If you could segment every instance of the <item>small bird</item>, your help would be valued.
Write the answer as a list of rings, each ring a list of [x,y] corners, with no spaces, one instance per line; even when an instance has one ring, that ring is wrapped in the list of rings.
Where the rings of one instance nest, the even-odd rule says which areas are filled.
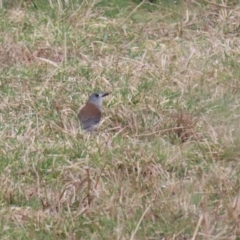
[[[102,102],[104,97],[109,95],[111,93],[95,93],[91,94],[86,104],[83,106],[78,114],[78,119],[79,119],[83,130],[91,132],[95,130],[98,126],[100,122],[101,118],[101,112]]]

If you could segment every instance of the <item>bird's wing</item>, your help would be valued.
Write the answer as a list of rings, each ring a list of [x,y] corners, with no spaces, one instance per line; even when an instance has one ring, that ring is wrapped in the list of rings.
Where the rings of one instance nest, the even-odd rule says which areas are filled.
[[[81,122],[83,130],[88,130],[92,128],[96,125],[99,124],[101,117],[91,116],[93,117],[88,117],[83,119],[82,117]]]
[[[88,106],[85,105],[80,111],[78,115],[78,117],[81,123],[83,130],[89,130],[89,131],[93,130],[96,125],[99,124],[99,123],[101,119],[101,112],[94,104],[88,103]]]

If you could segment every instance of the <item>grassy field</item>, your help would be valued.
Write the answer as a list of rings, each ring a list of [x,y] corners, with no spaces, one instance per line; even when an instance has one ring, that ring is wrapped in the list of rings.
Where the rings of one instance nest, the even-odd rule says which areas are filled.
[[[0,205],[1,226],[0,239],[72,239],[147,240],[170,239],[184,240],[193,239],[240,239],[240,133],[239,129],[240,107],[240,1],[220,0],[154,2],[131,0],[82,0],[23,0],[19,1],[0,1],[0,98]],[[112,92],[104,101],[102,122],[97,132],[91,135],[81,131],[77,118],[78,111],[93,91]]]

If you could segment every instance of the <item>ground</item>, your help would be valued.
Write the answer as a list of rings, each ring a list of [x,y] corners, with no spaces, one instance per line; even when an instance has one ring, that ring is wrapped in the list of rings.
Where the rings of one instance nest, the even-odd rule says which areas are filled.
[[[135,0],[91,1],[64,0],[60,1],[44,0],[24,0],[20,1],[0,1],[0,70],[0,159],[0,186],[1,224],[0,239],[152,239],[240,239],[239,221],[240,211],[239,177],[240,173],[240,133],[239,128],[240,106],[240,57],[240,6],[238,1],[217,0],[191,1],[139,1]],[[98,130],[92,134],[81,132],[76,113],[94,91],[111,92],[104,100],[102,121]]]

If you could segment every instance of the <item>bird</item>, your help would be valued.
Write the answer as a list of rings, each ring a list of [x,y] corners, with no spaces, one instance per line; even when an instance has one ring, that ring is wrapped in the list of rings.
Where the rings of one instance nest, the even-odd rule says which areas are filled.
[[[81,124],[83,130],[89,132],[95,131],[100,122],[101,118],[101,110],[103,98],[109,95],[111,93],[105,92],[107,93],[101,93],[95,92],[97,93],[92,93],[89,97],[87,102],[86,103],[81,109],[78,114],[78,118]]]

